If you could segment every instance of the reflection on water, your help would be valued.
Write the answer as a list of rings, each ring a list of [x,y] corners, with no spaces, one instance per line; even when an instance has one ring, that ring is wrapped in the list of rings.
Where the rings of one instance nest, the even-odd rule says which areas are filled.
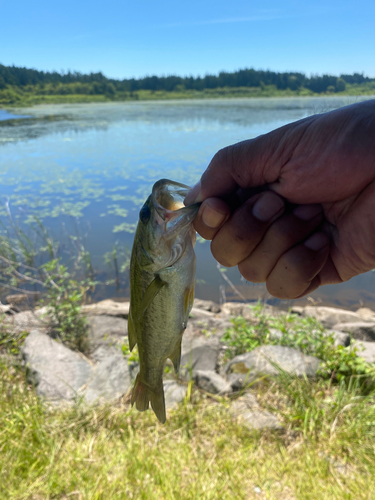
[[[48,105],[8,112],[0,109],[0,199],[10,207],[13,218],[23,224],[36,215],[59,237],[63,223],[68,224],[71,218],[82,220],[91,227],[86,243],[97,269],[104,271],[103,255],[110,250],[116,242],[123,247],[131,247],[139,209],[151,190],[153,183],[162,177],[192,185],[197,181],[215,152],[226,145],[257,136],[292,121],[360,100],[360,98],[333,98],[243,99],[65,105]],[[234,300],[240,299],[224,279],[210,253],[208,243],[197,244],[197,297]],[[375,304],[373,273],[368,273],[343,285],[325,287],[311,295],[316,300],[352,307]],[[236,268],[225,273],[246,299],[268,298],[264,286],[243,283]],[[4,204],[0,209],[0,218],[7,218],[7,211]]]

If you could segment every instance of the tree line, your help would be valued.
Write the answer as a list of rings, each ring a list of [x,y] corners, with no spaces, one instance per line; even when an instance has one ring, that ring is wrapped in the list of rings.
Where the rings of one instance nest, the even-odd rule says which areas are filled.
[[[370,78],[361,73],[335,75],[313,75],[309,77],[303,73],[295,72],[279,72],[259,70],[248,68],[232,72],[221,72],[217,75],[210,74],[195,77],[191,76],[182,77],[174,75],[164,76],[147,76],[136,79],[111,79],[104,76],[101,72],[86,74],[78,72],[47,72],[21,67],[0,65],[0,90],[4,90],[9,86],[23,88],[30,86],[37,86],[41,89],[47,85],[50,93],[64,93],[64,89],[69,93],[75,92],[79,94],[99,94],[114,95],[120,92],[132,92],[140,90],[161,91],[169,91],[200,90],[222,88],[255,87],[262,88],[268,85],[272,85],[279,90],[298,90],[302,88],[308,89],[315,93],[345,91],[346,84],[359,84],[369,82],[375,82],[375,78]]]

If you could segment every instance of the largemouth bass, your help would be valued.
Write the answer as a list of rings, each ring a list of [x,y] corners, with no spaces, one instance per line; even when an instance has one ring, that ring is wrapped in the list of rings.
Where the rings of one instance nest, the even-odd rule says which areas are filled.
[[[151,194],[142,207],[132,250],[130,269],[130,307],[128,325],[129,346],[131,351],[137,343],[139,353],[140,371],[136,379],[132,394],[131,402],[140,412],[149,409],[149,403],[160,422],[164,423],[166,419],[165,403],[163,385],[163,374],[167,357],[171,360],[177,374],[180,364],[182,338],[194,300],[195,272],[195,257],[194,248],[196,233],[191,224],[198,212],[200,203],[184,207],[183,200],[190,188],[186,185],[163,179],[155,183]]]

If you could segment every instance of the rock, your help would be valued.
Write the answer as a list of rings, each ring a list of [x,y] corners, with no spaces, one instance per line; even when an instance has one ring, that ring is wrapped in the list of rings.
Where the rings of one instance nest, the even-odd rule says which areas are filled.
[[[166,409],[170,409],[174,407],[179,403],[183,401],[186,396],[187,392],[187,387],[183,385],[179,384],[173,380],[165,380],[163,383],[165,397],[165,401]]]
[[[252,375],[276,375],[280,373],[274,365],[278,365],[280,369],[291,375],[302,376],[307,376],[314,377],[318,369],[320,362],[318,358],[305,355],[296,349],[280,346],[265,345],[258,347],[251,351],[237,356],[228,363],[224,369],[225,373],[238,373],[245,374],[250,371]]]
[[[270,339],[275,340],[279,340],[283,337],[284,333],[279,330],[275,328],[269,328]]]
[[[132,381],[130,375],[128,360],[118,353],[103,359],[92,371],[90,380],[85,391],[85,399],[88,404],[113,401],[117,399],[128,392],[132,385]]]
[[[13,331],[16,332],[29,331],[36,328],[42,328],[47,326],[47,322],[43,321],[30,311],[24,311],[13,315],[6,315],[3,320],[5,325]]]
[[[19,310],[16,306],[15,306],[11,304],[9,305],[1,304],[0,302],[0,314],[3,314],[12,315],[20,311]]]
[[[128,319],[130,303],[128,302],[116,302],[110,299],[107,299],[94,304],[86,305],[82,306],[82,313],[88,315],[98,315],[115,316],[124,318]]]
[[[357,356],[361,357],[366,361],[369,363],[375,363],[375,342],[357,341],[353,344],[357,347]]]
[[[244,373],[246,374],[240,373],[228,373],[226,377],[227,382],[229,383],[233,392],[240,391],[254,384],[258,379],[257,375],[250,372]]]
[[[219,317],[210,312],[193,308],[191,313],[193,316],[189,318],[187,329],[184,335],[187,336],[191,333],[195,336],[204,336],[207,338],[211,336],[216,336],[219,340],[223,336],[227,328],[232,326],[231,322],[227,318]]]
[[[193,374],[193,379],[197,386],[201,389],[209,393],[214,394],[226,394],[232,392],[231,385],[221,376],[213,370],[196,370]]]
[[[196,320],[208,320],[213,319],[215,318],[215,314],[206,310],[194,307],[193,307],[190,313],[189,320],[189,321]]]
[[[6,296],[6,300],[8,304],[15,305],[22,303],[24,303],[28,301],[28,296],[25,294],[14,294]]]
[[[248,393],[238,399],[230,406],[229,411],[241,422],[251,429],[263,429],[265,428],[278,430],[284,428],[277,417],[268,412],[262,410],[259,405],[254,395]]]
[[[212,301],[199,299],[196,298],[194,301],[194,307],[200,309],[201,309],[212,312],[213,313],[220,313],[221,309],[219,305]]]
[[[36,317],[42,321],[43,321],[47,322],[52,313],[52,312],[51,308],[47,306],[43,306],[43,307],[36,309],[35,308],[34,314]]]
[[[88,353],[95,353],[100,347],[109,349],[113,354],[115,350],[120,350],[125,336],[127,335],[127,321],[121,317],[99,315],[99,316],[93,315],[87,317],[88,329]]]
[[[258,323],[259,321],[258,317],[259,313],[259,309],[254,307],[257,303],[248,303],[228,302],[221,305],[221,315],[225,315],[235,317],[241,316],[245,319],[253,323]],[[284,315],[286,312],[279,309],[268,304],[263,304],[261,311],[261,315],[266,316],[278,317]]]
[[[346,347],[350,345],[350,335],[341,331],[334,329],[330,329],[332,330],[326,330],[324,334],[328,336],[328,335],[332,334],[334,338],[334,344],[336,347],[340,345],[341,346]]]
[[[359,340],[370,342],[375,342],[375,322],[361,322],[339,323],[334,325],[334,329],[344,332],[350,333],[353,338]]]
[[[118,347],[107,345],[101,345],[96,349],[90,353],[90,359],[98,363],[102,362],[103,360],[109,356],[115,355],[120,353],[121,351]]]
[[[189,376],[190,371],[194,372],[198,370],[210,370],[215,371],[218,359],[220,348],[220,343],[218,339],[214,337],[208,339],[200,337],[193,337],[184,335],[182,341],[181,371],[181,376],[185,377]]]
[[[359,308],[356,312],[360,317],[367,321],[375,321],[375,311],[372,310],[368,308],[362,307],[364,308]]]
[[[32,330],[26,338],[21,351],[27,370],[27,375],[29,382],[33,383],[36,387],[37,394],[50,400],[56,402],[63,400],[67,401],[71,401],[81,394],[81,391],[88,382],[91,374],[92,368],[89,362],[76,352],[73,352],[63,345],[55,341],[45,334],[37,330]]]
[[[256,317],[253,308],[251,308],[249,304],[240,303],[234,302],[225,302],[221,307],[221,312],[228,316],[236,317],[240,316],[250,321],[256,321]]]
[[[325,327],[329,328],[333,327],[339,323],[346,323],[364,320],[357,313],[343,309],[339,309],[331,307],[319,306],[309,306],[303,307],[295,306],[290,310],[297,314],[304,316],[312,317],[316,319],[322,323]]]

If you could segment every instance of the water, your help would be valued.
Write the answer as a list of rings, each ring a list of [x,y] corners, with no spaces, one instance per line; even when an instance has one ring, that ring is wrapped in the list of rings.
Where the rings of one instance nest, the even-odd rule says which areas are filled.
[[[76,230],[77,224],[85,235],[85,244],[92,255],[95,268],[102,273],[108,272],[103,256],[117,242],[120,247],[130,249],[139,209],[148,195],[154,182],[161,178],[168,178],[191,185],[196,182],[216,151],[226,145],[257,136],[295,120],[357,101],[362,98],[333,98],[247,99],[64,105],[49,105],[10,111],[0,110],[0,198],[3,204],[0,208],[0,218],[6,219],[8,206],[14,219],[24,224],[36,214],[54,234],[61,236],[64,226]],[[354,308],[362,305],[375,306],[374,274],[368,273],[342,285],[327,286],[312,294],[313,300]],[[210,253],[208,242],[197,244],[197,279],[196,296],[204,298],[235,300],[240,299],[224,279]],[[235,268],[225,273],[247,299],[270,298],[263,285],[255,285],[244,282]],[[120,290],[119,295],[127,296],[127,288]],[[114,289],[102,293],[114,295]]]

